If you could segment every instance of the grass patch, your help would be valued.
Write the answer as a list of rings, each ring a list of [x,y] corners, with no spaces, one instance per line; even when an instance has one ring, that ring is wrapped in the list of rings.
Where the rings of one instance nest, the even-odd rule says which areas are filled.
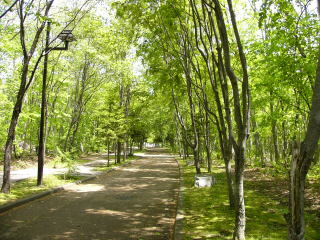
[[[34,178],[21,181],[12,184],[11,191],[11,193],[9,194],[0,193],[0,205],[2,205],[14,200],[21,199],[33,194],[42,192],[52,188],[60,186],[69,183],[73,182],[77,180],[83,179],[84,178],[80,176],[64,175],[48,175],[50,176],[45,176],[43,182],[45,183],[41,186],[36,186],[36,181],[38,181]]]
[[[71,168],[77,165],[81,165],[90,162],[91,160],[85,158],[87,157],[82,157],[80,158],[76,158],[69,161],[65,161],[57,160],[53,159],[47,162],[46,162],[45,166],[49,168]]]
[[[116,164],[113,160],[112,162],[110,157],[110,162],[109,167],[107,164],[95,167],[94,170],[95,171],[106,171],[116,166],[121,166],[123,164],[139,158],[138,156],[128,156],[126,160],[124,162],[123,160],[118,164]],[[114,158],[113,159],[114,161]]]
[[[133,153],[145,153],[149,151],[147,149],[143,149],[141,150],[137,149],[133,151],[135,152]]]
[[[197,239],[210,240],[208,239],[231,240],[233,231],[234,221],[234,212],[229,208],[227,187],[225,174],[223,168],[219,169],[215,168],[214,173],[218,184],[211,188],[193,188],[195,171],[193,166],[186,166],[184,162],[180,161],[183,171],[184,184],[185,190],[183,194],[183,206],[186,214],[184,222],[185,240]],[[287,238],[287,226],[283,216],[287,211],[287,200],[280,201],[275,198],[273,191],[269,192],[265,189],[268,185],[267,181],[265,184],[258,182],[254,179],[249,179],[245,181],[245,196],[247,224],[246,227],[246,240],[278,240]],[[311,213],[306,213],[306,233],[305,238],[309,240],[316,240],[320,239],[320,232],[319,217],[317,217],[315,212]],[[269,184],[275,184],[275,182],[269,181]]]

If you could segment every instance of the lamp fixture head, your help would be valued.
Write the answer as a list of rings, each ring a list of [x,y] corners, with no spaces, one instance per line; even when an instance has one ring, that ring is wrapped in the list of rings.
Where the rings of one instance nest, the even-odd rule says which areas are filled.
[[[62,30],[62,31],[58,36],[59,39],[65,42],[71,42],[76,40],[76,39],[72,33],[72,30]]]

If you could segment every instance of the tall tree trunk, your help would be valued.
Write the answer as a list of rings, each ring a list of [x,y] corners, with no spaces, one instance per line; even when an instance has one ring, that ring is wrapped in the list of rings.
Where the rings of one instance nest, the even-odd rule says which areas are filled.
[[[110,141],[108,138],[107,143],[107,165],[109,168],[110,164]]]
[[[249,134],[250,118],[250,94],[246,59],[241,41],[231,0],[227,0],[233,30],[237,45],[242,71],[241,94],[238,85],[239,80],[234,71],[231,65],[231,57],[228,36],[223,14],[219,0],[213,0],[214,4],[214,10],[216,14],[216,20],[217,20],[224,57],[224,66],[232,87],[234,112],[234,116],[237,130],[237,142],[232,135],[231,138],[235,154],[235,201],[236,205],[235,208],[236,212],[235,225],[233,237],[234,240],[245,240],[245,215],[244,192],[243,186],[244,176],[244,170],[246,146],[246,142]]]
[[[191,80],[189,75],[188,74],[187,81],[186,79],[187,83],[188,99],[189,107],[190,112],[189,112],[192,125],[193,137],[192,135],[193,141],[193,143],[191,140],[188,136],[188,130],[182,116],[181,116],[177,102],[175,98],[174,92],[172,88],[172,97],[176,112],[176,114],[183,131],[184,138],[187,144],[187,148],[189,146],[192,148],[194,156],[194,165],[196,169],[197,174],[201,173],[200,167],[199,150],[199,134],[196,122],[195,109],[194,103],[193,102],[192,95]],[[184,70],[186,74],[190,70],[187,66],[186,59],[184,59]]]
[[[18,121],[19,115],[21,112],[22,105],[23,101],[23,96],[20,95],[20,91],[13,111],[11,120],[8,132],[7,139],[4,151],[4,165],[3,182],[1,190],[1,192],[6,193],[10,193],[10,177],[11,163],[12,155],[13,143],[15,136],[15,131]]]
[[[72,147],[74,147],[76,136],[77,135],[81,120],[81,117],[85,109],[85,107],[88,102],[88,101],[92,95],[87,96],[88,94],[86,96],[86,91],[90,86],[89,87],[89,82],[92,76],[92,75],[89,74],[90,66],[90,59],[87,53],[86,53],[84,57],[84,62],[81,71],[81,77],[77,78],[77,80],[75,84],[75,92],[74,96],[72,113],[69,127],[65,141],[64,150],[65,151],[71,151]]]
[[[128,144],[126,139],[123,144],[123,160],[124,162],[127,158],[127,148]]]
[[[277,164],[278,163],[279,163],[280,156],[279,152],[279,148],[278,137],[277,122],[275,118],[274,120],[274,105],[272,100],[270,103],[271,120],[272,135],[274,154],[274,158]],[[272,95],[271,92],[270,95]]]
[[[205,113],[205,144],[206,152],[208,171],[210,174],[212,171],[212,162],[211,158],[210,143],[210,134],[209,117],[207,111]]]
[[[27,15],[25,11],[24,1],[18,1],[18,8],[20,24],[20,32],[19,30],[20,39],[23,55],[23,61],[20,85],[13,111],[8,131],[7,138],[4,150],[4,166],[3,183],[1,188],[1,192],[6,193],[10,193],[10,178],[11,162],[12,154],[13,142],[15,138],[15,133],[16,127],[18,123],[19,116],[21,112],[24,98],[26,93],[32,82],[37,68],[42,58],[42,53],[40,54],[32,71],[28,79],[29,70],[29,66],[30,62],[33,57],[40,39],[41,34],[45,27],[46,21],[43,21],[38,28],[36,32],[32,41],[31,46],[29,50],[27,50],[25,22]],[[44,16],[47,17],[54,0],[47,1],[46,7],[44,12]]]
[[[287,157],[288,143],[287,136],[287,132],[286,121],[284,120],[281,125],[282,125],[282,159],[286,159]]]
[[[184,155],[183,142],[183,138],[180,130],[179,123],[177,117],[177,113],[175,113],[174,118],[175,124],[176,136],[176,140],[178,147],[179,154],[180,158],[182,157],[184,158],[185,153]]]
[[[129,143],[130,145],[129,156],[133,156],[134,155],[133,146],[134,142],[132,138]]]
[[[232,209],[234,206],[234,200],[233,185],[231,167],[232,145],[231,141],[232,131],[232,124],[229,100],[228,85],[226,81],[226,74],[223,63],[221,46],[220,46],[214,20],[211,11],[208,7],[212,8],[212,6],[204,1],[201,1],[202,13],[202,19],[198,8],[198,4],[193,0],[189,0],[192,8],[192,13],[194,24],[194,29],[196,44],[198,50],[206,64],[206,68],[208,72],[211,85],[218,112],[218,117],[214,113],[210,113],[215,117],[219,135],[220,148],[223,156],[228,184],[229,202]],[[223,98],[224,107],[223,106],[218,88],[218,82],[220,82]],[[205,108],[206,112],[208,112],[207,102],[204,96]],[[215,55],[215,49],[217,49],[218,55],[218,60]],[[216,73],[216,68],[218,68],[218,77]],[[226,112],[224,117],[223,108]],[[208,38],[206,43],[204,37]],[[212,44],[214,41],[216,45]],[[200,72],[199,68],[197,71]],[[200,45],[201,42],[202,48]]]
[[[235,207],[235,195],[234,188],[233,177],[231,163],[231,158],[233,157],[229,156],[228,158],[228,156],[225,158],[229,160],[225,161],[224,160],[225,166],[226,177],[227,179],[228,193],[229,205],[231,209]],[[232,155],[231,152],[230,155]]]
[[[199,148],[199,134],[197,125],[196,121],[196,117],[195,106],[193,101],[192,86],[192,82],[190,74],[190,69],[188,65],[189,65],[186,59],[185,68],[187,85],[188,99],[190,112],[190,116],[192,125],[193,133],[193,139],[192,148],[194,156],[194,163],[196,170],[197,174],[201,173],[200,167]]]
[[[10,193],[10,180],[11,162],[12,156],[13,144],[15,137],[16,125],[17,127],[19,116],[22,110],[23,100],[25,96],[26,93],[27,77],[29,69],[29,63],[30,61],[28,57],[26,58],[25,56],[22,70],[21,81],[19,90],[12,114],[12,115],[8,131],[7,138],[4,150],[4,165],[3,182],[1,190],[1,192],[6,193]]]
[[[287,217],[289,227],[288,236],[289,240],[304,240],[305,231],[304,208],[304,200],[305,180],[311,164],[314,160],[314,156],[320,136],[320,53],[319,51],[317,70],[315,84],[313,91],[312,104],[310,112],[310,116],[305,137],[299,148],[298,146],[294,152],[290,172],[290,183],[289,206],[289,214]]]
[[[117,164],[117,144],[115,141],[113,145],[114,153],[114,164]]]
[[[244,192],[244,188],[243,184],[244,180],[244,173],[245,151],[245,140],[244,140],[240,146],[240,147],[235,149],[235,189],[234,187],[235,195],[235,202],[236,210],[235,227],[234,232],[233,239],[238,240],[246,239],[245,238],[245,228],[246,224],[245,217],[245,209]]]
[[[256,128],[258,128],[257,123],[254,116],[256,114],[254,113],[253,112],[252,122],[252,126],[254,134],[254,142],[256,153],[255,157],[256,155],[259,159],[260,157],[260,163],[261,167],[265,167],[265,159],[263,146],[260,139],[260,135]]]
[[[120,141],[117,141],[117,155],[116,160],[117,158],[116,163],[118,163],[118,165],[121,161],[121,157],[122,145]]]

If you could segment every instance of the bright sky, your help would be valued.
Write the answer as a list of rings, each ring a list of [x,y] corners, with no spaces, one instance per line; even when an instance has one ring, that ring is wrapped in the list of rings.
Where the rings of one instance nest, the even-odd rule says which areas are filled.
[[[100,16],[104,19],[106,23],[110,23],[110,19],[112,19],[112,10],[110,6],[109,5],[110,1],[102,0],[90,0],[88,4],[89,8],[94,8],[94,13],[99,16]],[[74,8],[78,8],[82,6],[87,0],[55,0],[53,5],[59,8],[66,6],[67,7]],[[132,68],[133,74],[137,76],[141,76],[144,70],[144,68],[141,62],[141,59],[137,59],[137,60],[133,62]],[[134,59],[135,55],[136,49],[132,48],[130,52],[129,57]],[[57,8],[53,8],[51,12],[54,14],[52,15],[58,15]],[[84,9],[88,9],[87,5]]]

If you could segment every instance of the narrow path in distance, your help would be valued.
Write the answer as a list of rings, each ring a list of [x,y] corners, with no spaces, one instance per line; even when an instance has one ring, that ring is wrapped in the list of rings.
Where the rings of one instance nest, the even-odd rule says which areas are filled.
[[[98,179],[79,185],[73,185],[65,191],[46,197],[0,215],[0,240],[45,240],[49,239],[106,240],[120,239],[127,240],[145,240],[149,239],[156,240],[163,240],[170,239],[173,231],[179,182],[179,170],[175,159],[162,149],[151,149],[143,158],[133,161],[130,165],[122,167],[112,172],[101,175]]]

